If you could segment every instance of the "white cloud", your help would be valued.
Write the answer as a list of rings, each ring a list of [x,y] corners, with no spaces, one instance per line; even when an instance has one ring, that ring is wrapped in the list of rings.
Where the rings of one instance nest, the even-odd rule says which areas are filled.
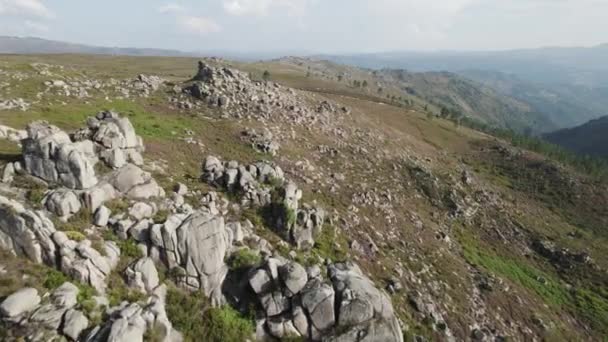
[[[55,17],[54,13],[40,0],[0,0],[0,15],[15,15],[31,17],[36,17],[49,19]]]
[[[223,6],[226,12],[230,14],[239,16],[246,15],[250,15],[263,16],[268,14],[273,9],[280,9],[287,10],[288,14],[293,15],[300,15],[304,13],[310,1],[311,0],[223,0]]]
[[[165,14],[166,13],[181,13],[185,12],[185,8],[182,6],[178,4],[174,3],[168,3],[164,5],[160,7],[159,6],[158,12]]]
[[[168,3],[157,9],[160,13],[172,16],[175,19],[177,27],[184,32],[197,35],[206,35],[212,33],[221,32],[221,27],[212,19],[207,17],[185,14],[189,12],[187,8],[176,3]]]
[[[45,33],[49,31],[49,27],[46,25],[42,23],[29,20],[24,21],[24,26],[26,29],[28,31],[36,33]]]
[[[200,35],[205,35],[211,33],[215,33],[221,31],[221,27],[217,23],[211,19],[203,17],[181,15],[177,17],[179,27],[186,32],[195,34]]]

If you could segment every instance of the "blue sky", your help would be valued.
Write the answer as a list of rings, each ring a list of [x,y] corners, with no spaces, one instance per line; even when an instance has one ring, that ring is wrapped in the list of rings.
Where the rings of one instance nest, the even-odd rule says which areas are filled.
[[[608,0],[198,0],[169,1],[147,0],[0,0],[0,35],[34,36],[73,42],[107,46],[168,48],[192,51],[211,51],[216,50],[268,52],[286,51],[303,52],[364,52],[406,50],[486,50],[552,46],[589,46],[608,42]]]

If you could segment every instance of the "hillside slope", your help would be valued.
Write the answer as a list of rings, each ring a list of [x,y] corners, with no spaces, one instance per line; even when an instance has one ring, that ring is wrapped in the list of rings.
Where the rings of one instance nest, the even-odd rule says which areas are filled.
[[[608,238],[608,188],[605,183],[538,154],[517,148],[502,140],[428,114],[436,106],[388,81],[379,96],[370,71],[318,62],[314,65],[284,60],[249,64],[215,59],[197,59],[46,55],[42,56],[1,56],[0,163],[0,249],[5,253],[0,261],[0,337],[6,340],[65,337],[81,340],[103,340],[109,336],[130,336],[133,340],[238,341],[272,338],[333,341],[508,340],[602,340],[608,333],[608,256],[605,252]],[[344,80],[369,80],[368,90]],[[413,94],[426,91],[412,86]],[[267,69],[270,81],[261,80]]]
[[[604,117],[587,122],[580,126],[568,129],[561,130],[544,135],[544,138],[548,141],[579,154],[603,157],[608,157],[608,149],[606,148],[608,141],[608,117]]]
[[[444,107],[452,111],[492,126],[519,131],[536,131],[556,129],[558,127],[552,117],[537,112],[527,103],[502,94],[489,87],[453,73],[445,72],[426,72],[416,73],[398,69],[380,69],[376,70],[360,69],[327,61],[299,58],[286,58],[276,61],[283,65],[327,80],[344,84],[343,88],[348,89],[387,101],[397,103],[407,101],[424,106],[438,116]]]

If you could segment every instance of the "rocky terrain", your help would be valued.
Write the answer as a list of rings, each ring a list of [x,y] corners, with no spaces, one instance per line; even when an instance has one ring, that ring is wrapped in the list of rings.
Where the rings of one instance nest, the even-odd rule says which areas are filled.
[[[52,56],[6,57],[0,58],[0,74],[4,75],[0,95],[0,157],[0,335],[4,340],[145,341],[412,341],[601,340],[608,332],[606,232],[608,192],[602,182],[540,155],[511,146],[503,141],[427,114],[423,98],[404,105],[370,95],[367,91],[343,88],[340,82],[309,72],[315,68],[281,62],[238,64],[218,59],[201,60],[161,58]],[[260,77],[268,69],[270,80]]]

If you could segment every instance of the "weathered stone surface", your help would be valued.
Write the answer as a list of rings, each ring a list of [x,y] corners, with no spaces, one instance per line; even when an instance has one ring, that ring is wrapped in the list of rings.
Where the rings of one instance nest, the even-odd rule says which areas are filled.
[[[81,203],[77,195],[73,191],[66,189],[58,189],[51,192],[47,195],[43,201],[45,206],[47,210],[59,217],[66,220],[74,214],[78,213],[81,208]]]
[[[163,189],[159,186],[149,173],[142,170],[134,164],[128,164],[116,171],[110,176],[109,183],[120,193],[132,199],[148,199],[152,197],[164,197],[165,193]]]
[[[37,290],[33,288],[24,288],[7,297],[0,306],[0,312],[3,316],[13,318],[11,317],[16,317],[31,311],[33,310],[40,304],[41,300]]]
[[[153,260],[150,258],[141,258],[130,267],[126,271],[127,278],[129,286],[137,289],[143,292],[152,292],[159,284],[159,276]]]
[[[23,156],[27,172],[48,182],[55,183],[74,189],[86,189],[94,186],[97,182],[94,167],[97,161],[92,142],[88,141],[78,142],[72,142],[67,134],[58,128],[40,121],[29,124],[27,128],[28,138],[23,140]]]
[[[152,329],[156,329],[155,333],[160,334],[163,341],[170,342],[179,342],[183,340],[181,334],[174,329],[166,314],[165,306],[166,286],[162,285],[157,288],[146,301],[144,304],[134,303],[125,303],[111,312],[106,322],[92,330],[86,338],[85,341],[97,341],[102,342],[109,341],[122,342],[143,341],[144,334]]]
[[[317,331],[324,331],[330,328],[334,325],[336,317],[334,307],[335,291],[330,285],[322,283],[322,282],[313,278],[302,291],[302,305],[308,314],[310,318],[311,323]]]
[[[100,206],[95,213],[94,220],[94,225],[98,226],[99,227],[106,227],[110,218],[111,212],[106,206]]]
[[[363,275],[359,267],[351,263],[342,263],[329,265],[329,275],[336,291],[339,301],[337,305],[338,311],[338,326],[348,329],[335,339],[338,341],[347,341],[351,338],[356,337],[355,341],[403,341],[401,330],[388,296],[374,286],[373,282]]]
[[[88,327],[89,321],[85,315],[81,311],[70,309],[65,313],[63,326],[62,333],[66,336],[75,341],[79,338],[80,334]]]
[[[189,215],[179,214],[170,216],[162,227],[153,227],[150,237],[152,243],[160,249],[169,268],[180,266],[187,272],[182,280],[182,284],[187,287],[200,289],[217,304],[223,302],[223,296],[221,292],[221,285],[227,273],[227,267],[224,261],[229,245],[229,240],[224,223],[223,217],[214,215],[203,209]]]
[[[279,267],[279,273],[280,277],[288,291],[290,295],[294,295],[299,293],[305,286],[308,280],[306,271],[302,265],[292,262]]]
[[[47,218],[43,212],[28,210],[19,203],[2,196],[0,196],[0,247],[17,256],[24,256],[33,261],[39,263],[53,264],[55,259],[55,245],[51,238],[55,231],[53,223]]]

